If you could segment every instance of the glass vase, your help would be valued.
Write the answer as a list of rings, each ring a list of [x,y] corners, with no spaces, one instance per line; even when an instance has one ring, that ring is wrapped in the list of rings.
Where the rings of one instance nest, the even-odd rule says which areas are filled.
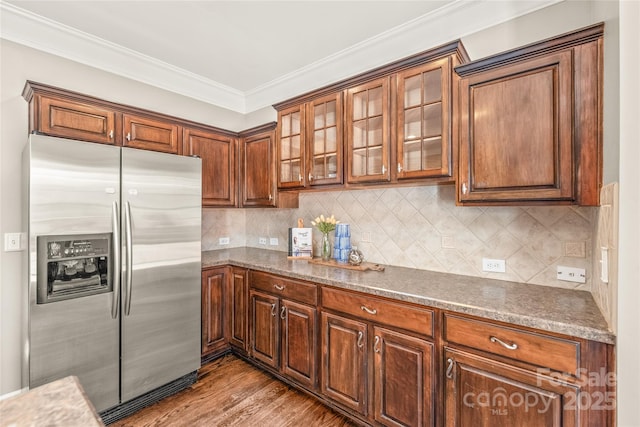
[[[328,233],[323,233],[322,236],[320,251],[321,251],[321,257],[323,261],[329,261],[331,257],[331,247]]]

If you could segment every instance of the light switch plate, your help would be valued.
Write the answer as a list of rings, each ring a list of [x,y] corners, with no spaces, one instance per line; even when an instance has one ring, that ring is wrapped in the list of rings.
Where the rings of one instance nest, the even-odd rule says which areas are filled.
[[[4,248],[5,252],[16,251],[23,251],[26,247],[26,233],[22,233],[18,232],[19,233],[5,233],[4,238]]]
[[[219,240],[219,245],[228,245],[230,242],[230,238],[228,237],[220,237]]]
[[[272,246],[276,246],[280,243],[279,242],[278,238],[271,237],[269,240],[269,244]]]
[[[571,267],[561,266],[557,266],[557,278],[558,280],[574,282],[579,283],[586,283],[586,270],[584,269]]]

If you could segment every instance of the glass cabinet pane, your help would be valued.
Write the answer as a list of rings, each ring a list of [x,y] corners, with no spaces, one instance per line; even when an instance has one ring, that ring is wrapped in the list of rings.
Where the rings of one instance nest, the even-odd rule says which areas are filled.
[[[318,130],[314,132],[314,144],[313,153],[314,155],[323,154],[325,151],[325,131],[323,130]]]
[[[291,157],[291,138],[287,137],[281,139],[281,143],[280,158],[283,160],[290,159]]]
[[[325,127],[325,104],[321,103],[323,104],[319,104],[314,107],[314,129],[321,129]]]
[[[291,114],[291,133],[292,135],[299,134],[300,132],[300,112],[296,112]]]
[[[326,118],[325,122],[327,127],[332,126],[336,126],[336,113],[337,103],[336,101],[332,101],[325,104],[326,108]]]
[[[279,184],[288,184],[288,186],[298,186],[300,183],[300,177],[302,173],[302,159],[304,152],[303,141],[301,131],[301,122],[302,114],[299,109],[279,115],[280,136],[279,143]]]
[[[363,91],[353,95],[353,120],[360,120],[366,117],[367,111],[367,92]]]
[[[353,123],[353,144],[354,148],[358,148],[365,147],[367,142],[366,139],[366,134],[367,124],[366,120],[361,120]]]
[[[442,131],[442,112],[441,103],[437,102],[439,103],[429,105],[424,107],[424,137],[429,137],[441,135]]]
[[[325,135],[325,145],[327,153],[335,153],[337,150],[337,131],[336,127],[326,128]]]
[[[428,170],[431,169],[440,169],[442,164],[442,141],[440,137],[428,139],[423,142],[423,146],[422,155],[423,155],[422,164],[423,164],[422,169]]]
[[[420,139],[422,135],[422,131],[421,126],[422,126],[421,113],[422,112],[420,108],[413,108],[405,112],[405,126],[404,137],[405,141],[409,141],[413,140]]]
[[[441,78],[442,74],[442,70],[439,68],[422,74],[424,83],[423,85],[424,91],[422,104],[426,104],[436,102],[441,100],[442,86]]]
[[[405,102],[404,104],[405,108],[420,105],[422,100],[421,97],[421,92],[422,88],[420,75],[416,75],[405,80],[405,86],[404,95]]]
[[[367,146],[381,146],[383,143],[383,126],[382,117],[376,117],[368,120],[367,141]]]
[[[338,125],[337,121],[339,112],[338,102],[335,95],[327,97],[312,104],[312,111],[313,122],[309,124],[313,127],[312,132],[310,168],[311,171],[309,181],[310,185],[334,183],[341,181],[341,175],[338,177],[338,149],[342,149],[338,140]],[[365,102],[361,102],[361,105],[366,106]],[[340,177],[340,181],[335,179]]]
[[[368,90],[368,105],[367,116],[369,117],[378,116],[382,114],[383,108],[383,92],[381,87],[378,87]]]

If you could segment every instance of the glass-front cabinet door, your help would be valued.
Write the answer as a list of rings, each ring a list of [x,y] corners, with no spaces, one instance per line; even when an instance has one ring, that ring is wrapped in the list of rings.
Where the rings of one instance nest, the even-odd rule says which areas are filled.
[[[342,118],[342,92],[323,97],[308,103],[308,122],[307,129],[309,129],[308,139],[309,143],[308,154],[308,181],[309,186],[342,183],[343,171]]]
[[[347,129],[347,166],[348,182],[353,183],[373,181],[390,181],[389,160],[389,112],[388,108],[389,94],[389,76],[347,90],[347,112],[345,125]]]
[[[450,95],[450,81],[451,69],[450,58],[445,58],[398,74],[397,109],[397,163],[398,179],[430,177],[451,175]]]
[[[278,117],[278,188],[292,188],[304,186],[304,176],[305,172],[304,135],[302,125],[304,121],[304,104],[303,104],[279,112]]]

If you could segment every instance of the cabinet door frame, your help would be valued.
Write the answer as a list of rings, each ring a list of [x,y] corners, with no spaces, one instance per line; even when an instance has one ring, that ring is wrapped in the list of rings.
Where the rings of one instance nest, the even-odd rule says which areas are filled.
[[[258,134],[243,138],[241,145],[241,173],[243,178],[241,186],[241,203],[243,207],[247,206],[256,207],[275,207],[277,202],[276,191],[276,163],[274,148],[273,131],[267,131]],[[258,144],[262,144],[266,153],[265,158],[253,158],[249,155],[251,151],[249,147],[258,146]],[[254,191],[255,184],[265,185],[265,192]]]
[[[452,160],[453,109],[452,94],[452,57],[445,57],[427,64],[398,73],[397,80],[396,122],[397,126],[396,134],[397,138],[396,146],[397,154],[397,180],[407,179],[441,177],[452,176],[453,169]],[[408,171],[404,163],[405,135],[405,98],[405,79],[437,69],[441,70],[440,90],[441,100],[441,167],[437,169],[424,169]],[[421,109],[424,104],[420,104]]]
[[[181,128],[177,123],[145,116],[123,113],[123,128],[122,139],[124,147],[128,147],[161,152],[172,154],[181,154]]]
[[[330,184],[343,184],[344,165],[343,158],[344,154],[343,131],[343,93],[339,92],[318,98],[306,103],[306,114],[307,118],[305,124],[307,147],[307,154],[306,159],[308,172],[305,177],[307,185],[310,187],[320,186]],[[314,176],[314,145],[315,141],[314,137],[315,127],[315,109],[319,104],[323,104],[335,101],[336,107],[335,115],[336,141],[336,177],[318,178]]]
[[[321,392],[334,401],[348,408],[366,416],[368,412],[368,390],[369,386],[368,375],[368,327],[366,323],[325,312],[321,312],[322,353],[321,376]],[[349,340],[342,343],[348,345],[347,349],[333,349],[332,345],[333,341],[331,336],[333,329],[340,332]],[[338,372],[332,375],[332,369],[338,364]],[[353,356],[352,360],[346,360],[349,355]],[[344,384],[337,382],[347,380]]]
[[[305,115],[306,111],[305,104],[301,104],[296,106],[285,109],[278,112],[278,119],[276,139],[277,177],[277,188],[298,188],[305,187],[307,183],[306,146],[306,133],[305,129],[306,120]],[[299,145],[299,153],[300,171],[298,180],[293,179],[289,181],[282,180],[282,161],[283,139],[292,135],[298,135],[297,133],[290,133],[286,135],[283,134],[283,117],[289,115],[299,113]]]
[[[228,294],[228,267],[220,267],[216,268],[204,269],[201,274],[202,280],[202,289],[201,314],[202,318],[201,337],[202,335],[201,347],[202,355],[208,355],[222,350],[226,350],[228,338],[226,323],[228,319],[227,306],[226,302]]]
[[[48,135],[91,142],[113,145],[120,145],[116,139],[119,135],[116,129],[121,125],[121,115],[112,110],[98,106],[67,99],[39,95],[35,95],[36,105],[33,117],[40,123],[32,124],[32,127]],[[84,129],[78,124],[85,123]]]
[[[317,358],[316,354],[317,328],[317,308],[293,302],[284,298],[280,303],[280,312],[281,362],[281,372],[291,378],[311,389],[315,389],[317,382]],[[301,358],[306,360],[306,367],[297,367],[297,363]],[[300,326],[295,329],[295,325]]]
[[[391,76],[387,76],[379,79],[350,88],[346,90],[345,125],[346,144],[347,183],[388,182],[391,180],[390,159],[390,99]],[[382,91],[382,108],[380,116],[382,123],[382,131],[381,160],[382,166],[381,173],[364,175],[354,176],[353,164],[354,156],[354,132],[353,128],[354,118],[354,96],[358,93],[376,88],[380,87]],[[370,114],[364,117],[371,118]]]
[[[208,207],[237,207],[237,163],[236,159],[237,145],[237,139],[224,136],[211,132],[203,131],[196,129],[184,128],[183,133],[183,155],[196,156],[202,158],[202,205]],[[211,189],[215,189],[217,191],[206,192]]]
[[[386,426],[395,427],[411,426],[416,427],[434,426],[436,409],[434,364],[435,358],[435,348],[433,343],[398,332],[374,325],[373,329],[374,337],[373,349],[374,359],[374,378],[373,415],[376,421]],[[403,354],[416,365],[402,364],[392,359],[390,354]],[[414,420],[400,419],[404,415],[410,418],[415,414]],[[402,411],[406,414],[393,414],[392,411]],[[412,391],[408,388],[413,382],[415,387]]]
[[[457,195],[459,203],[490,201],[498,202],[547,200],[563,201],[572,201],[574,197],[573,120],[573,56],[571,50],[566,50],[465,77],[460,82],[460,135]],[[553,84],[552,128],[553,138],[553,172],[554,180],[553,184],[509,187],[491,187],[476,180],[474,168],[476,151],[478,150],[473,123],[475,113],[474,106],[474,91],[490,85],[512,81],[520,77],[528,77],[543,72],[552,72]],[[490,169],[490,165],[486,164],[483,170]],[[514,170],[510,172],[517,175],[518,171]]]
[[[527,411],[542,413],[537,409],[527,406],[542,400],[545,410],[552,410],[553,427],[575,427],[580,426],[579,400],[582,396],[580,385],[567,383],[557,377],[551,378],[529,370],[493,360],[468,352],[445,347],[443,353],[443,376],[445,395],[445,427],[460,427],[464,425],[461,412],[464,407],[471,408],[487,406],[492,407],[485,417],[492,417],[491,421],[485,418],[486,423],[480,423],[476,413],[474,418],[476,425],[489,425],[500,427],[499,422],[513,410],[522,407]],[[468,392],[463,395],[461,383],[468,381],[462,379],[465,374],[481,376],[488,381],[501,381],[507,386],[524,390],[524,395],[518,391],[507,396],[507,390],[500,386],[487,391],[475,386],[473,393]],[[523,421],[517,422],[510,418],[503,426],[523,425]],[[504,402],[512,406],[503,405]]]
[[[245,355],[248,349],[248,306],[249,302],[248,283],[248,270],[236,267],[231,267],[231,277],[229,283],[229,307],[228,311],[229,315],[229,344],[233,347]]]
[[[252,290],[250,290],[250,314],[251,318],[250,327],[250,355],[255,359],[273,368],[278,369],[280,348],[279,317],[280,304],[278,298],[274,296]],[[266,344],[266,348],[257,348],[262,344]],[[266,333],[268,335],[266,341],[262,336]]]

